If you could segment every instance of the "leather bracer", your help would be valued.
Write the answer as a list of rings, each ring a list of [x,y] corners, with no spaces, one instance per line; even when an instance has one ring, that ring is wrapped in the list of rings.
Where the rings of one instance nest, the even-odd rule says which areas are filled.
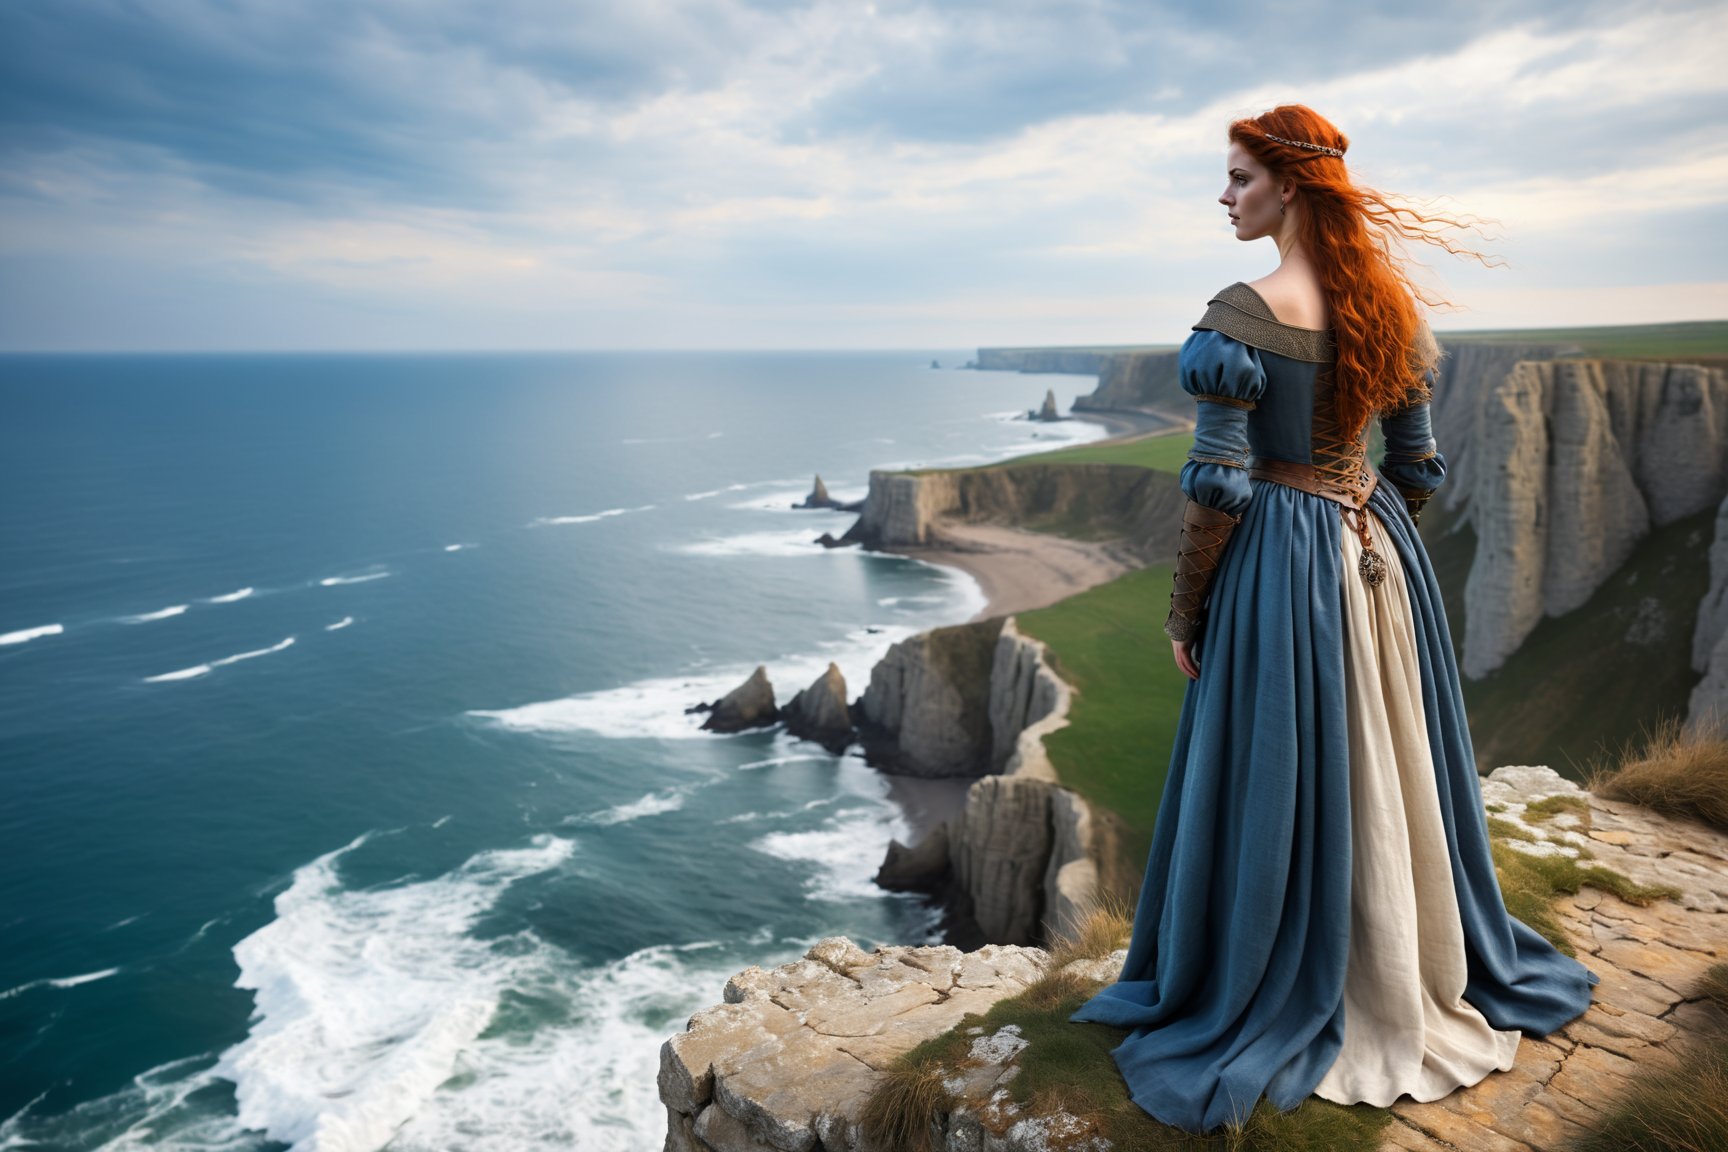
[[[1184,641],[1192,639],[1201,624],[1207,596],[1225,547],[1242,517],[1223,512],[1190,499],[1185,506],[1182,534],[1176,561],[1170,612],[1164,626],[1165,633],[1173,640]]]
[[[1418,524],[1422,508],[1437,490],[1433,488],[1423,488],[1397,485],[1398,491],[1404,496],[1409,514],[1413,525]]]

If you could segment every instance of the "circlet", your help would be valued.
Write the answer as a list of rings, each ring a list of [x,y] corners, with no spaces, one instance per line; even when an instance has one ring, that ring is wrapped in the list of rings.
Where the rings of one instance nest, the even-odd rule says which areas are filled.
[[[1329,155],[1342,158],[1345,154],[1343,150],[1313,143],[1287,139],[1267,133],[1264,133],[1265,138],[1284,144],[1316,151]]]

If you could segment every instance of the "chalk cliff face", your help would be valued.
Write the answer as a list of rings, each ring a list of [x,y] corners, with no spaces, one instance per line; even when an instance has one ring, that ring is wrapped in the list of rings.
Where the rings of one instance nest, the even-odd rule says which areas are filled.
[[[1601,360],[1521,362],[1483,398],[1468,474],[1468,514],[1477,534],[1478,550],[1466,584],[1467,617],[1461,664],[1465,674],[1478,679],[1501,665],[1545,615],[1558,616],[1580,607],[1629,555],[1647,530],[1713,506],[1728,492],[1728,372],[1691,365]]]
[[[1700,606],[1693,638],[1693,667],[1704,674],[1704,679],[1694,687],[1689,703],[1688,725],[1701,728],[1720,722],[1728,732],[1728,497],[1720,505],[1715,521],[1714,538],[1709,555],[1710,579],[1709,588]]]
[[[1533,344],[1498,344],[1440,340],[1444,354],[1430,409],[1434,434],[1448,462],[1448,480],[1436,496],[1453,510],[1465,502],[1471,490],[1471,478],[1477,457],[1475,446],[1479,434],[1478,427],[1487,400],[1518,364],[1528,361],[1542,362],[1576,352],[1576,346]]]
[[[927,777],[978,776],[993,769],[990,706],[993,652],[1003,618],[929,630],[896,643],[872,669],[869,686],[857,702],[861,734],[868,759],[874,765],[899,774]]]
[[[1061,787],[1042,744],[1045,735],[1066,725],[1072,690],[1050,669],[1043,644],[1019,632],[1012,616],[927,632],[896,645],[873,671],[872,684],[859,706],[882,725],[865,740],[873,763],[912,774],[976,776],[961,813],[944,828],[948,876],[934,885],[950,902],[958,937],[1007,944],[1029,944],[1067,927],[1079,908],[1095,896],[1098,876],[1091,813],[1083,799]],[[889,849],[888,871],[898,874],[918,851],[895,844]],[[931,861],[922,861],[915,870],[928,873]]]
[[[1122,538],[1126,546],[1149,563],[1173,559],[1185,498],[1173,474],[1124,465],[1103,464],[1025,465],[920,473],[871,471],[868,496],[859,518],[841,540],[876,547],[932,544],[940,541],[939,518],[1035,527],[1042,521],[1086,524]]]
[[[979,348],[976,367],[981,370],[1016,371],[1027,373],[1044,373],[1090,375],[1097,373],[1102,363],[1110,354],[1102,350],[1063,348]]]
[[[1100,366],[1098,386],[1093,393],[1076,399],[1072,407],[1077,411],[1094,410],[1148,410],[1189,412],[1193,401],[1181,390],[1178,373],[1179,350],[1157,352],[1136,352],[1116,354],[1105,358]]]

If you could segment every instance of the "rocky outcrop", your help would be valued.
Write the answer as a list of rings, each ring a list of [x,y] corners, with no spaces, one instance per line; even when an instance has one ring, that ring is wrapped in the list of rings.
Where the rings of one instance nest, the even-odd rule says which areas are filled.
[[[863,501],[842,502],[831,497],[821,477],[818,473],[814,478],[812,490],[803,501],[792,504],[794,509],[826,509],[848,511],[861,511],[863,506]]]
[[[872,548],[941,544],[940,520],[949,518],[965,522],[998,523],[1036,530],[1046,526],[1082,531],[1096,538],[1114,536],[1147,564],[1173,560],[1185,499],[1175,475],[1124,464],[1028,464],[920,472],[872,471],[861,516],[840,540]]]
[[[1047,348],[980,348],[974,366],[981,370],[1060,374],[1093,375],[1099,372],[1101,364],[1118,349],[1045,347]]]
[[[881,873],[908,887],[935,893],[947,907],[946,929],[949,942],[1028,944],[1067,929],[1096,894],[1099,877],[1090,809],[1079,796],[1060,786],[1043,744],[1046,735],[1066,725],[1072,690],[1050,669],[1043,644],[1018,632],[1013,616],[1000,620],[987,680],[988,741],[975,750],[989,772],[970,785],[962,813],[941,827],[947,847],[946,869],[939,868],[926,842],[911,848],[892,841]]]
[[[846,686],[843,674],[835,663],[831,661],[824,673],[808,687],[797,693],[781,713],[789,732],[794,736],[820,743],[831,752],[840,753],[853,741],[853,727],[846,701]]]
[[[697,1013],[662,1048],[658,1090],[668,1110],[667,1152],[891,1152],[866,1142],[859,1123],[863,1104],[896,1057],[924,1041],[961,1027],[970,1044],[941,1084],[947,1098],[935,1110],[932,1147],[947,1152],[1113,1148],[1086,1118],[1064,1113],[1035,1114],[1015,1103],[1007,1090],[1029,1041],[1014,1024],[991,1030],[964,1019],[1021,992],[1048,972],[1052,960],[1042,949],[989,946],[970,952],[951,947],[881,947],[867,954],[843,936],[824,939],[798,959],[769,970],[749,967],[727,982],[721,1004]],[[1434,1102],[1397,1101],[1379,1150],[1554,1151],[1569,1147],[1644,1071],[1679,1067],[1693,1038],[1722,1029],[1723,1012],[1693,991],[1706,969],[1728,958],[1728,836],[1694,821],[1674,820],[1582,791],[1549,769],[1514,766],[1495,769],[1481,789],[1491,814],[1531,838],[1500,841],[1530,854],[1594,852],[1593,861],[1644,884],[1669,885],[1682,897],[1637,907],[1588,885],[1555,902],[1556,916],[1576,955],[1601,978],[1587,1013],[1546,1037],[1523,1037],[1514,1067]],[[1120,949],[1106,958],[1072,963],[1071,974],[1100,986],[1119,977],[1127,953]],[[1586,808],[1538,818],[1528,805],[1555,794],[1577,796]]]
[[[746,681],[719,700],[709,704],[699,704],[686,711],[691,712],[707,711],[711,713],[701,726],[705,730],[730,733],[777,723],[780,718],[771,684],[768,678],[765,666],[758,665]]]
[[[1041,406],[1035,413],[1031,414],[1033,419],[1046,422],[1058,421],[1062,419],[1057,407],[1053,389],[1047,389],[1046,395]]]
[[[1471,489],[1471,478],[1478,455],[1475,449],[1479,434],[1479,424],[1491,396],[1519,363],[1547,361],[1579,351],[1575,344],[1507,344],[1441,339],[1443,355],[1430,407],[1434,434],[1448,462],[1447,479],[1436,497],[1452,510],[1467,504]]]
[[[999,1000],[1024,990],[1047,971],[1050,956],[1042,950],[990,945],[968,954],[949,946],[881,947],[867,954],[843,936],[817,942],[802,958],[769,970],[749,967],[726,982],[722,1004],[692,1015],[685,1029],[662,1045],[658,1087],[669,1116],[665,1152],[818,1152],[898,1152],[870,1149],[859,1130],[859,1111],[869,1092],[893,1060],[923,1040],[957,1026],[968,1013],[982,1014]],[[1102,966],[1097,962],[1075,962],[1090,975]]]
[[[1193,402],[1181,389],[1178,370],[1179,350],[1123,352],[1107,357],[1100,366],[1098,385],[1092,393],[1075,399],[1072,407],[1076,411],[1141,411],[1174,412],[1192,416]]]
[[[1709,584],[1707,593],[1700,604],[1692,641],[1692,661],[1694,669],[1705,675],[1694,688],[1690,697],[1687,722],[1690,729],[1697,731],[1718,728],[1728,734],[1728,498],[1724,498],[1715,519],[1714,536],[1709,555]]]
[[[1461,665],[1465,674],[1478,679],[1501,665],[1545,615],[1559,616],[1580,606],[1625,561],[1647,530],[1716,505],[1728,491],[1728,372],[1692,365],[1600,360],[1522,362],[1487,396],[1471,452],[1469,514],[1479,545],[1466,585],[1466,618]]]
[[[995,619],[929,630],[894,644],[872,669],[870,684],[854,706],[867,759],[874,765],[899,774],[929,777],[979,776],[991,770],[989,758],[993,744],[989,714],[992,656],[1004,619]]]

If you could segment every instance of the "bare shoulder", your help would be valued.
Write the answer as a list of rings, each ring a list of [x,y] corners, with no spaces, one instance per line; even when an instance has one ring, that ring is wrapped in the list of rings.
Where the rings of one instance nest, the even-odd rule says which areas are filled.
[[[1329,312],[1323,293],[1317,280],[1312,277],[1279,269],[1265,277],[1248,283],[1265,301],[1280,322],[1288,325],[1319,330],[1325,330],[1330,324]]]

